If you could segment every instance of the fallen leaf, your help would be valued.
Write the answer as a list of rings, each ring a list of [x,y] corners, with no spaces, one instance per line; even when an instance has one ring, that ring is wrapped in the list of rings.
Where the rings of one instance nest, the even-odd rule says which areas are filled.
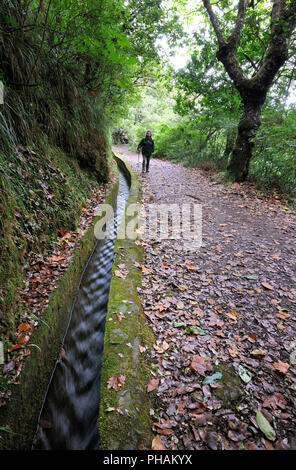
[[[166,435],[170,435],[173,434],[174,431],[172,429],[164,428],[162,429],[157,429],[157,431],[156,432],[160,434]]]
[[[115,270],[114,273],[116,277],[119,277],[125,279],[125,278],[128,273],[125,270],[124,272],[119,270]]]
[[[246,383],[247,383],[252,379],[252,375],[248,369],[246,369],[240,364],[238,369],[238,373],[241,379]]]
[[[204,385],[211,384],[217,380],[221,379],[222,378],[222,374],[221,372],[217,372],[210,376],[207,376],[203,381],[203,383]]]
[[[23,345],[23,344],[28,342],[30,340],[30,336],[24,332],[20,333],[17,337],[18,346],[19,344]]]
[[[57,255],[53,255],[47,259],[51,262],[55,262],[60,261],[65,259],[65,256],[61,255],[55,256]]]
[[[27,323],[21,323],[18,327],[17,329],[19,333],[20,332],[27,331],[32,329],[32,325],[31,325]]]
[[[152,450],[166,450],[166,448],[163,443],[161,437],[159,435],[155,437],[152,442]]]
[[[278,313],[277,316],[278,317],[284,320],[288,319],[288,317],[289,319],[291,315],[282,311]]]
[[[13,345],[10,349],[7,349],[7,352],[11,352],[15,350],[20,349],[22,346],[22,344],[15,344],[17,345]]]
[[[237,314],[236,310],[231,310],[230,312],[226,314],[227,317],[232,320],[236,322],[237,320]]]
[[[71,236],[71,232],[67,230],[65,231],[58,230],[58,235],[63,238],[70,238]]]
[[[228,353],[229,351],[230,356],[234,358],[238,356],[239,352],[234,345],[228,348]]]
[[[264,440],[264,444],[267,450],[275,450],[273,446],[268,440]]]
[[[274,441],[276,438],[276,433],[272,426],[271,426],[269,422],[265,417],[260,411],[257,411],[256,417],[256,421],[260,429],[264,434],[268,440]]]
[[[264,350],[254,349],[256,350],[251,351],[251,353],[250,354],[254,356],[264,356],[268,353]]]
[[[4,375],[12,371],[12,369],[13,371],[15,367],[15,363],[14,361],[10,361],[10,362],[4,365],[2,373],[4,374],[2,375]]]
[[[125,376],[122,375],[118,377],[110,377],[108,381],[108,389],[112,388],[116,391],[118,391],[125,386]]]
[[[188,271],[195,271],[196,269],[196,267],[194,263],[190,262],[188,263],[185,264],[185,265]]]
[[[145,274],[150,274],[151,271],[144,266],[142,264],[142,273]]]
[[[193,372],[197,372],[199,374],[203,376],[205,376],[207,371],[212,371],[212,366],[207,359],[201,356],[195,355],[192,357],[192,361],[190,367],[190,368]]]
[[[266,398],[263,403],[262,407],[277,409],[278,407],[285,411],[286,407],[286,403],[287,403],[284,397],[281,393],[274,393],[274,394]]]
[[[274,288],[272,285],[266,282],[261,282],[261,285],[264,287],[269,290],[273,290]]]
[[[64,348],[62,348],[59,355],[59,359],[62,360],[66,357],[66,352]]]

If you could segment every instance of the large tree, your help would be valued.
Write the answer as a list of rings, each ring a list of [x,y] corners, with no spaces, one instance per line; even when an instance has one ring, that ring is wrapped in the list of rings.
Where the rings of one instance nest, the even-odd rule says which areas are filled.
[[[296,0],[273,0],[270,17],[268,44],[255,74],[249,77],[238,60],[237,50],[246,20],[247,8],[254,7],[254,2],[247,0],[238,0],[237,13],[234,26],[228,36],[224,35],[225,27],[221,23],[220,15],[216,14],[210,0],[202,0],[216,35],[218,44],[217,58],[224,66],[234,85],[240,94],[243,106],[243,112],[238,125],[238,132],[228,169],[230,175],[235,181],[240,182],[245,180],[248,174],[249,163],[251,159],[255,134],[260,125],[260,119],[262,108],[265,102],[267,94],[271,87],[277,74],[288,58],[291,37],[296,24]],[[229,7],[228,2],[219,2],[222,8]]]

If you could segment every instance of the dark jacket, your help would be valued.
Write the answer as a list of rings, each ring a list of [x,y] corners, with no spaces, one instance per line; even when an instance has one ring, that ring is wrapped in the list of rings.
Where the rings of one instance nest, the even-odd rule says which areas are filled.
[[[142,154],[146,156],[150,156],[154,151],[154,143],[152,139],[153,138],[148,139],[147,136],[141,140],[137,148],[137,149],[139,152],[142,147]]]

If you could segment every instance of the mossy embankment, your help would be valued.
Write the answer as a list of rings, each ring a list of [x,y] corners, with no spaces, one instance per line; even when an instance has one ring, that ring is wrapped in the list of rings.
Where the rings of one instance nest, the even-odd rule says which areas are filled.
[[[11,391],[11,396],[6,406],[0,407],[0,449],[7,450],[19,450],[30,449],[37,423],[38,417],[55,362],[59,355],[63,339],[70,317],[72,305],[74,301],[83,269],[97,241],[94,232],[94,226],[100,217],[95,217],[87,232],[80,241],[73,255],[71,263],[63,276],[58,283],[57,288],[50,298],[48,306],[42,314],[40,324],[31,337],[30,342],[30,355],[25,360],[17,384],[10,385]],[[118,177],[113,177],[114,181],[110,187],[108,196],[104,202],[115,206],[118,190]]]
[[[104,345],[101,373],[100,408],[98,423],[100,441],[99,446],[101,450],[111,450],[150,449],[152,438],[150,423],[150,401],[146,390],[150,372],[148,351],[154,342],[154,336],[145,318],[137,289],[141,284],[141,271],[138,265],[143,262],[143,248],[133,240],[119,236],[115,243],[115,250],[106,321]],[[126,210],[131,204],[138,203],[140,198],[140,186],[137,176],[126,163],[117,158],[118,163],[130,180],[130,195],[126,206]],[[124,384],[117,392],[114,388],[108,388],[108,380],[112,377],[119,377],[123,376]],[[124,227],[135,217],[126,213],[119,228],[119,234],[124,232]],[[128,272],[125,278],[117,276],[115,272],[121,264],[126,265],[124,269]]]

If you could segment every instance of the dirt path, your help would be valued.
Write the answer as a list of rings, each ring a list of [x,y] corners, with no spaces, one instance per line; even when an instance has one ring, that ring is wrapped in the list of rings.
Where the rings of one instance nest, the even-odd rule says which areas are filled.
[[[154,445],[168,449],[285,449],[296,448],[296,283],[295,212],[280,204],[278,200],[258,195],[251,185],[246,184],[227,186],[214,181],[204,172],[153,158],[150,167],[150,173],[141,175],[144,203],[174,203],[193,202],[202,204],[202,245],[199,250],[187,252],[178,249],[178,242],[168,239],[156,242],[149,240],[141,242],[145,248],[146,257],[141,296],[146,316],[156,336],[156,343],[151,353],[153,362],[151,387],[154,395],[153,427],[156,437]],[[139,172],[141,165],[137,168],[137,155],[122,145],[114,148]]]

